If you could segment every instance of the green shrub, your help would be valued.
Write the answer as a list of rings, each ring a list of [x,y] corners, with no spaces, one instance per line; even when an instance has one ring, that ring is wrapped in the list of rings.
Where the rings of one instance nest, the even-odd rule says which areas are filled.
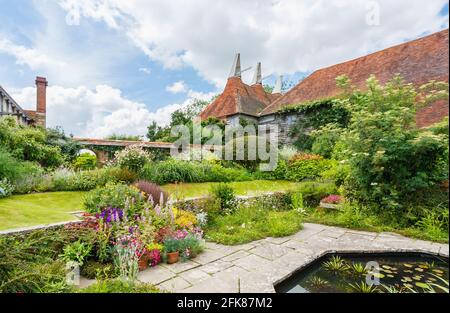
[[[116,184],[108,183],[106,186],[97,188],[87,194],[84,199],[84,208],[91,213],[100,213],[105,208],[110,207],[123,209],[127,208],[127,213],[130,217],[141,210],[144,202],[139,190],[121,183]]]
[[[278,151],[279,155],[279,159],[284,161],[288,161],[293,157],[299,152],[295,146],[285,145]]]
[[[24,161],[38,162],[41,166],[46,167],[55,168],[59,166],[65,161],[60,148],[60,147],[47,144],[47,133],[45,129],[38,127],[31,127],[17,124],[14,118],[10,117],[2,117],[0,120],[0,145],[10,152],[12,156],[19,160]]]
[[[4,148],[0,146],[0,179],[7,178],[11,183],[15,184],[16,181],[24,180],[29,175],[34,175],[42,171],[38,165],[31,162],[25,162],[21,161],[16,158],[9,152]]]
[[[81,241],[81,240],[76,241],[78,242],[71,243],[65,246],[63,250],[63,252],[60,256],[61,260],[62,260],[67,263],[68,262],[75,262],[81,266],[82,264],[83,266],[84,261],[89,255],[90,254],[92,249],[92,245],[89,244]]]
[[[7,280],[0,281],[0,292],[5,293],[59,293],[71,291],[71,287],[67,286],[65,267],[64,263],[57,261],[50,261],[46,263],[28,263],[20,265],[14,269],[14,276]]]
[[[177,252],[181,250],[181,241],[177,239],[172,238],[169,238],[165,239],[163,244],[164,246],[164,252],[168,253],[172,253]]]
[[[97,164],[97,158],[96,156],[89,153],[83,153],[78,156],[75,160],[73,164],[75,170],[91,170],[96,168]]]
[[[104,168],[105,172],[105,173],[109,178],[108,180],[111,182],[122,182],[130,184],[136,181],[138,177],[138,175],[134,172],[125,168],[113,167],[106,167],[108,168]]]
[[[287,166],[286,175],[287,180],[300,181],[307,179],[314,179],[320,177],[321,173],[330,168],[332,164],[330,160],[323,159],[323,157],[318,155],[310,154],[306,154],[302,153],[295,156],[290,160]]]
[[[151,153],[144,150],[142,146],[136,145],[131,145],[133,146],[128,146],[124,149],[116,152],[114,161],[119,167],[128,169],[137,173],[142,170],[143,167],[148,163],[150,163],[153,157]]]
[[[347,198],[355,199],[363,205],[370,205],[378,212],[390,212],[393,218],[402,218],[405,214],[406,207],[403,199],[416,192],[436,186],[441,180],[442,166],[441,162],[445,157],[448,165],[448,135],[436,134],[428,130],[418,130],[415,119],[417,108],[427,104],[421,101],[435,101],[437,96],[448,100],[448,84],[433,82],[420,88],[421,97],[414,86],[404,83],[400,77],[396,77],[383,86],[373,76],[367,80],[368,92],[351,97],[348,101],[348,106],[351,110],[351,120],[341,139],[345,147],[345,158],[351,169],[346,184]]]
[[[14,187],[11,183],[9,183],[8,179],[4,178],[5,179],[0,179],[0,198],[6,197],[12,194]]]
[[[253,136],[242,136],[231,140],[225,144],[224,151],[231,151],[232,153],[230,156],[224,155],[223,159],[228,160],[231,156],[231,160],[243,166],[251,171],[255,171],[260,163],[263,162],[257,152],[260,148],[260,141],[264,147],[265,151],[275,152],[278,153],[278,147],[276,147],[267,139],[263,137]],[[254,154],[254,159],[249,153],[250,143],[254,143],[255,151],[250,151],[250,152]]]
[[[262,195],[246,201],[251,205],[259,208],[265,210],[282,211],[286,211],[291,209],[291,192],[278,192],[276,193]]]
[[[62,253],[65,246],[78,240],[89,243],[89,240],[94,237],[92,229],[74,228],[67,226],[67,228],[55,229],[42,229],[23,234],[11,235],[0,237],[0,292],[66,292],[71,290],[66,284],[65,264],[60,260],[54,260]]]
[[[277,167],[272,171],[267,171],[263,172],[261,171],[257,171],[253,173],[253,178],[259,180],[284,180],[286,179],[287,171],[287,163],[288,162],[283,159],[279,159],[277,163]]]
[[[318,154],[326,158],[332,158],[334,148],[337,142],[338,142],[343,131],[343,129],[340,125],[336,124],[327,124],[316,130],[311,133],[313,140],[312,148],[311,149],[312,153]]]
[[[168,159],[168,160],[146,165],[140,173],[141,178],[161,185],[169,183],[184,182],[188,183],[197,182],[220,182],[243,181],[248,181],[253,179],[252,175],[244,168],[234,167],[225,167],[219,164],[215,164],[207,161],[200,162],[196,161],[186,161],[175,159]]]
[[[243,181],[247,181],[252,180],[252,176],[245,169],[237,168],[230,168],[224,167],[219,164],[213,164],[207,167],[205,181],[212,182],[220,182]]]
[[[118,279],[110,279],[106,280],[101,280],[85,288],[79,289],[78,292],[83,293],[156,293],[161,292],[157,288],[150,284],[141,283],[135,282],[129,282]]]
[[[106,264],[102,263],[92,260],[87,260],[83,265],[81,269],[81,275],[89,279],[105,279],[112,278],[117,276],[115,271],[114,268],[113,264]]]
[[[235,209],[237,204],[236,202],[236,198],[234,190],[229,184],[223,183],[219,183],[221,184],[213,185],[210,191],[212,196],[214,200],[218,202],[220,207],[220,214],[228,214],[232,213]]]
[[[168,159],[168,160],[156,163],[146,165],[141,172],[141,178],[155,183],[161,185],[169,183],[182,182],[202,182],[206,181],[205,166],[198,162],[194,162],[182,161],[174,159]]]
[[[320,202],[320,200],[327,196],[331,194],[336,194],[337,190],[336,186],[332,183],[305,182],[303,182],[296,191],[302,194],[305,205],[309,207],[313,207],[317,206]]]
[[[339,164],[334,161],[329,162],[332,164],[330,168],[326,170],[321,173],[321,177],[325,180],[334,181],[335,185],[339,187],[344,184],[347,179],[348,176],[350,171],[350,167],[346,164]]]
[[[199,253],[201,253],[204,249],[199,239],[195,236],[191,234],[190,234],[183,238],[180,242],[179,246],[179,250],[181,253],[181,258],[184,260],[196,257]]]

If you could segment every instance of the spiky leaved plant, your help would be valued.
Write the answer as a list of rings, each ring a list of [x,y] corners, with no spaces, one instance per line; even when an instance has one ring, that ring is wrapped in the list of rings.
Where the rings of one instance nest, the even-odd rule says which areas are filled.
[[[363,281],[362,282],[353,284],[349,284],[349,287],[350,291],[356,292],[359,293],[373,293],[378,292],[378,290],[377,286],[368,284]]]
[[[322,265],[326,270],[337,273],[338,272],[342,272],[346,271],[350,268],[349,266],[341,257],[337,256],[332,256],[329,261],[324,262]]]

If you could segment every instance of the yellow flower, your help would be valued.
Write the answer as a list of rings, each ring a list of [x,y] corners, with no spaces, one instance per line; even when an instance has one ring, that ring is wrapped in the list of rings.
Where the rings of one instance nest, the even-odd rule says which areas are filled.
[[[148,244],[146,248],[147,248],[148,251],[157,250],[162,251],[163,247],[164,246],[158,243],[150,243],[152,244]]]
[[[178,209],[174,206],[172,209],[176,225],[182,228],[186,228],[197,224],[197,219],[195,215],[191,212],[183,210]]]

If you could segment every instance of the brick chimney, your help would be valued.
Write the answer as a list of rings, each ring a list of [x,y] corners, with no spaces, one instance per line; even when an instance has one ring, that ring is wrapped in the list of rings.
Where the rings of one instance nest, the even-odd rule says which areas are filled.
[[[36,95],[37,93],[36,112],[36,124],[41,126],[45,128],[46,126],[46,88],[48,85],[48,83],[45,77],[41,77],[37,76],[35,81],[37,90]]]

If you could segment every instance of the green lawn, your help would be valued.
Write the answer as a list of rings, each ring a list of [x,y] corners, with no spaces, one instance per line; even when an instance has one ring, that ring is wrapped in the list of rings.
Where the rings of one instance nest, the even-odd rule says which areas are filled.
[[[0,199],[0,230],[24,227],[29,226],[75,220],[76,218],[70,212],[82,210],[82,203],[85,192],[50,192],[46,193],[41,193],[12,196],[5,199]],[[262,181],[234,182],[230,183],[236,191],[237,195],[248,195],[269,192],[289,190],[295,188],[299,184],[286,181]],[[172,196],[179,199],[189,197],[196,197],[208,195],[211,186],[218,183],[185,183],[183,184],[170,184],[162,187],[172,195]]]
[[[262,180],[254,180],[256,181],[234,182],[229,183],[234,189],[237,195],[254,195],[263,193],[284,191],[296,189],[301,184],[293,182],[280,180],[276,181]],[[220,183],[183,183],[181,184],[170,184],[163,186],[163,189],[169,192],[174,198],[189,198],[194,197],[207,196],[212,186]]]
[[[54,223],[64,221],[76,220],[76,217],[69,212],[82,210],[82,199],[85,192],[52,192],[50,193],[41,193],[25,195],[18,195],[9,197],[5,199],[0,199],[0,230],[30,226],[42,224]]]

